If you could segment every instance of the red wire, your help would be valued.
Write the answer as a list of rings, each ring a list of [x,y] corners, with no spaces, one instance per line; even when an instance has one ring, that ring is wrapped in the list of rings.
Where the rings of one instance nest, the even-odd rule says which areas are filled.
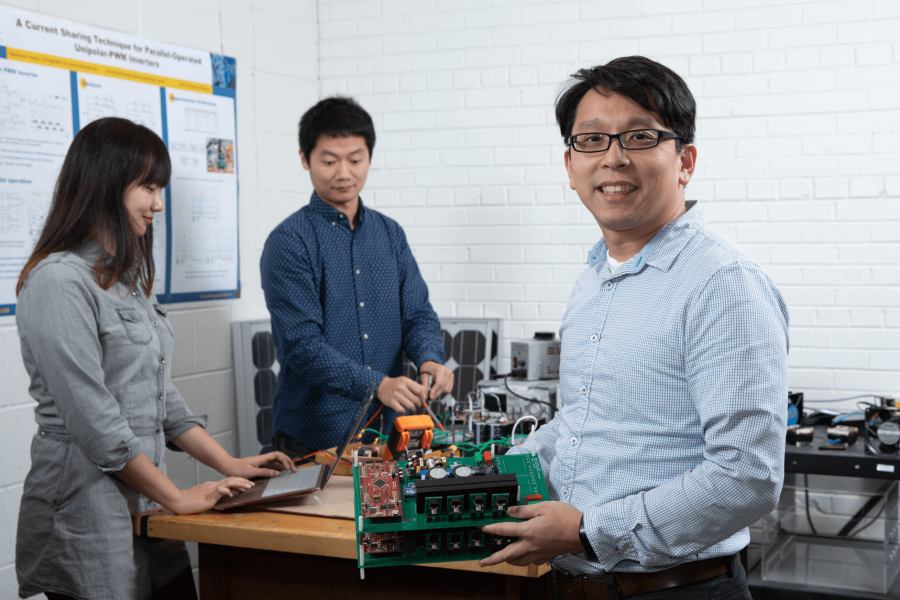
[[[361,437],[364,432],[381,411],[383,407],[383,405],[378,408],[378,409],[373,415],[371,419],[363,426],[362,431],[355,437]],[[336,458],[328,452],[322,451],[317,451],[300,458],[294,460],[295,463],[319,454],[324,454],[330,458]],[[351,465],[351,463],[345,459],[341,457],[341,461],[348,465]]]
[[[356,437],[361,437],[362,435],[375,418],[376,418],[381,411],[384,405],[381,405],[378,409],[373,415],[371,419],[365,424],[360,432]]]

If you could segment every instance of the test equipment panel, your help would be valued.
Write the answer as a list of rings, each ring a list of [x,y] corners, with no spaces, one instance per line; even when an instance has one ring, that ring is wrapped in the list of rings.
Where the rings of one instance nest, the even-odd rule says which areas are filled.
[[[530,340],[511,341],[512,377],[517,379],[532,380],[559,378],[561,347],[561,341],[557,339],[554,332],[536,332],[534,338]]]
[[[507,507],[542,501],[549,496],[538,456],[531,454],[493,457],[486,451],[483,455],[463,458],[418,458],[407,461],[388,461],[361,463],[354,467],[355,503],[359,568],[481,559],[501,549],[516,540],[483,533],[478,527],[498,522],[517,521],[507,515]]]

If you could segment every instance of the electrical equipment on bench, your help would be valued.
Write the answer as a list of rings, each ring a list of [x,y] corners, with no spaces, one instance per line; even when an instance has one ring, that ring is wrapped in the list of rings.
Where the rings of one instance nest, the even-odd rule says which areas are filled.
[[[536,332],[533,339],[515,341],[511,343],[512,369],[511,374],[513,378],[529,380],[548,379],[554,379],[559,377],[561,341],[556,339],[555,332]]]
[[[868,407],[865,412],[866,453],[874,455],[896,455],[900,446],[900,409],[892,406]]]
[[[502,423],[497,421],[489,420],[491,421],[477,421],[473,423],[474,437],[474,444],[477,446],[485,443],[491,440],[496,440],[504,437],[508,437],[512,431],[513,422]]]
[[[495,456],[485,453],[480,456],[461,458],[422,456],[406,461],[389,461],[360,464],[353,470],[357,492],[354,498],[357,520],[358,568],[479,559],[507,546],[516,539],[483,533],[479,527],[493,523],[515,521],[507,515],[508,507],[544,500],[548,493],[539,459],[533,454]]]
[[[792,392],[788,391],[788,414],[787,425],[799,425],[803,416],[803,398],[804,396],[802,392]]]
[[[853,445],[858,439],[858,427],[842,425],[836,425],[826,428],[828,445],[840,449],[845,449],[849,446]]]
[[[434,422],[428,415],[413,415],[396,417],[383,454],[386,460],[396,460],[402,456],[407,457],[412,454],[419,454],[430,448],[433,437]]]
[[[815,431],[813,427],[805,427],[798,425],[791,425],[787,427],[787,443],[796,445],[797,446],[805,446],[813,443]]]

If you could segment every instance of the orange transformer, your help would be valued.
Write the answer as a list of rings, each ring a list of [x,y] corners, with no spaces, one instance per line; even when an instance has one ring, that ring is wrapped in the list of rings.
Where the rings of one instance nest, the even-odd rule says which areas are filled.
[[[399,416],[395,420],[384,451],[384,460],[400,460],[400,454],[429,449],[432,441],[434,424],[432,419],[428,415]]]

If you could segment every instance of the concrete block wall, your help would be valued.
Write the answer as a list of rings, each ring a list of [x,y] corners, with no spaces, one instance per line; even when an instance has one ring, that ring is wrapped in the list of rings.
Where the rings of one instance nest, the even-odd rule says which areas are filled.
[[[440,315],[502,317],[506,340],[558,328],[573,283],[600,231],[567,183],[563,162],[564,147],[553,117],[553,102],[561,86],[576,69],[640,53],[666,64],[685,78],[697,99],[699,164],[686,196],[700,201],[711,225],[754,254],[781,288],[791,311],[790,385],[812,399],[832,399],[866,393],[900,396],[900,149],[895,142],[900,114],[900,4],[892,0],[692,0],[680,3],[657,0],[499,0],[443,3],[432,0],[320,0],[320,69],[322,94],[353,94],[375,117],[378,140],[364,200],[403,223]],[[851,401],[829,406],[854,407]]]
[[[267,317],[259,280],[258,263],[264,241],[273,227],[307,200],[311,187],[297,156],[296,128],[300,114],[318,98],[317,7],[315,0],[193,0],[189,2],[125,0],[0,0],[2,4],[140,36],[224,54],[237,58],[238,75],[237,106],[240,195],[240,239],[242,294],[240,300],[170,305],[169,312],[175,335],[173,381],[194,412],[210,414],[208,432],[230,451],[236,451],[233,364],[231,350],[231,322]],[[14,317],[0,318],[0,445],[5,457],[0,469],[0,599],[18,598],[14,567],[15,530],[22,484],[30,464],[29,447],[34,430],[33,402],[28,394],[28,380],[22,364]],[[222,477],[182,453],[166,452],[170,477],[182,488]],[[196,567],[195,547],[191,549]]]

